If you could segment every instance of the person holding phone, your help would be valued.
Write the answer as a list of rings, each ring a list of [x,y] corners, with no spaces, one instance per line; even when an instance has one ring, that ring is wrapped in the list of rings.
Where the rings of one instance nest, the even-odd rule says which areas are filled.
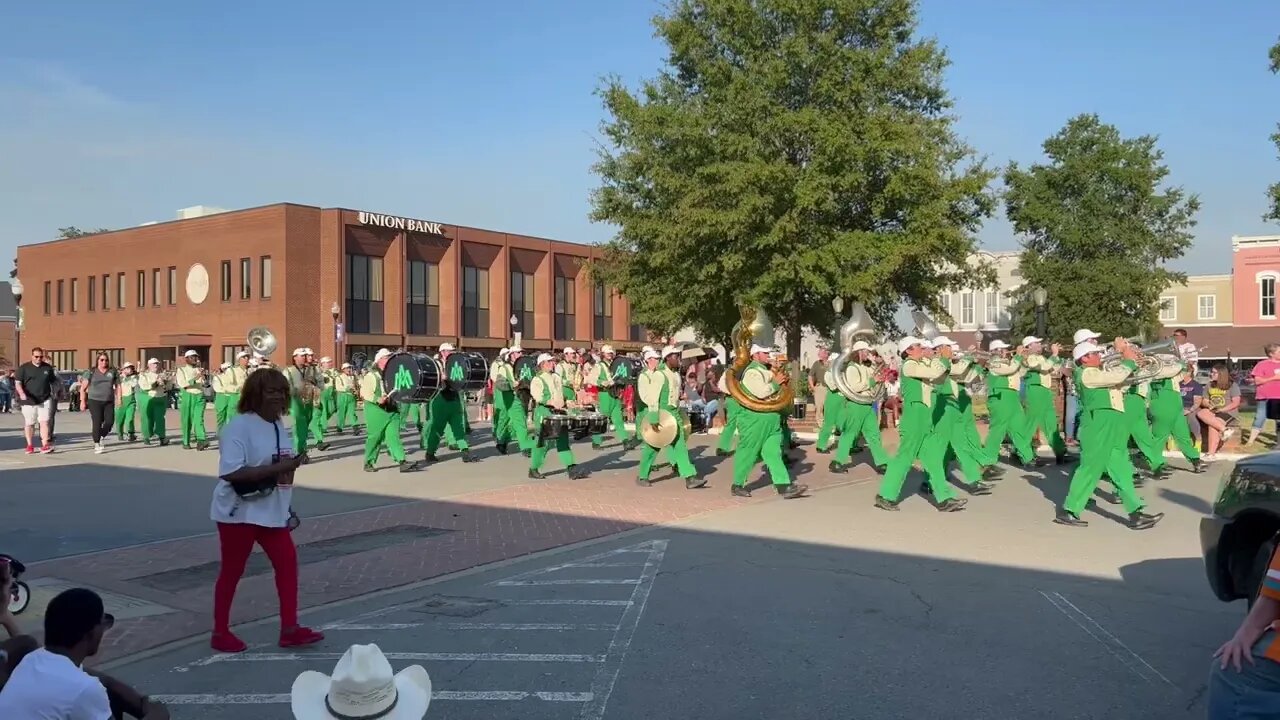
[[[290,383],[283,373],[273,368],[263,368],[249,375],[242,389],[238,405],[239,414],[227,423],[219,439],[219,479],[213,493],[211,517],[217,524],[220,547],[221,565],[214,589],[214,624],[210,647],[221,652],[243,652],[248,646],[230,630],[230,617],[235,591],[255,543],[262,547],[272,566],[280,605],[281,629],[278,643],[282,648],[308,645],[321,641],[324,634],[298,624],[298,565],[296,549],[290,533],[299,523],[291,505],[294,474],[307,457],[293,452],[292,435],[282,420],[290,404]]]

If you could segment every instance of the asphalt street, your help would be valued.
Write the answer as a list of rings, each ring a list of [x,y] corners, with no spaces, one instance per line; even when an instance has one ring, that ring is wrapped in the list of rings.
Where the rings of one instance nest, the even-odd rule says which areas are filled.
[[[743,507],[310,612],[306,622],[324,627],[329,639],[313,648],[290,652],[274,646],[275,623],[268,621],[241,630],[252,649],[239,656],[213,656],[201,642],[110,668],[143,690],[169,700],[181,718],[253,720],[286,717],[291,680],[304,669],[329,671],[349,644],[374,642],[391,655],[393,667],[422,663],[431,674],[436,692],[430,718],[573,718],[643,720],[654,717],[744,718],[1202,718],[1202,697],[1210,653],[1235,629],[1244,607],[1214,601],[1206,586],[1194,528],[1218,479],[1182,473],[1144,492],[1154,508],[1169,513],[1158,528],[1136,533],[1093,512],[1089,529],[1052,525],[1052,496],[1065,492],[1065,477],[1052,471],[1048,476],[1005,479],[994,496],[975,499],[963,513],[939,514],[921,498],[911,498],[897,514],[872,509],[873,488],[863,483],[836,487],[802,500]]]

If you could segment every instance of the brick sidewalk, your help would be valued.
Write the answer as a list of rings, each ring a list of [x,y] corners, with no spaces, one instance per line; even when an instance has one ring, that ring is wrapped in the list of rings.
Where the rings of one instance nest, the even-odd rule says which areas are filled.
[[[342,543],[353,535],[377,536],[379,530],[401,539],[378,548],[328,556],[318,546],[300,568],[300,608],[310,608],[495,562],[639,528],[682,520],[710,512],[778,499],[767,486],[749,499],[732,498],[728,493],[732,459],[724,459],[709,476],[711,488],[688,492],[677,478],[644,489],[634,484],[634,465],[597,472],[587,481],[554,479],[448,498],[366,510],[306,520],[294,535],[302,555],[314,543]],[[119,620],[108,636],[98,661],[118,658],[209,631],[212,583],[219,552],[215,538],[207,535],[40,563],[29,572],[28,579],[59,578],[174,608],[175,612]],[[243,577],[237,592],[233,620],[237,623],[272,617],[278,609],[270,571]],[[862,466],[845,475],[831,475],[825,468],[830,456],[807,453],[801,463],[813,463],[798,479],[815,489],[873,477],[870,467]]]

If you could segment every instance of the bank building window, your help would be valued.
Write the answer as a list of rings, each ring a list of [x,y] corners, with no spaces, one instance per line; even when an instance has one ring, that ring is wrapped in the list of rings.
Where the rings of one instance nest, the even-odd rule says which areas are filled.
[[[533,274],[513,271],[510,278],[510,314],[516,317],[517,323],[511,332],[520,331],[524,337],[532,337],[534,326],[535,294],[535,279]]]
[[[145,271],[140,270],[136,272],[137,294],[137,308],[144,308],[146,304],[146,295],[145,291],[146,277]]]
[[[57,285],[56,308],[57,314],[64,314],[64,280],[57,280]]]
[[[127,300],[126,296],[127,292],[126,274],[123,272],[119,272],[116,279],[117,309],[124,310],[127,304]]]
[[[593,292],[593,340],[608,340],[612,330],[613,308],[613,295],[603,283],[596,283]]]
[[[78,305],[79,291],[78,278],[72,278],[70,281],[70,311],[74,313],[78,312]]]
[[[51,298],[52,292],[51,287],[52,285],[50,281],[45,281],[43,287],[43,313],[48,316],[51,312]]]
[[[489,273],[487,269],[463,266],[463,275],[462,335],[466,337],[489,337]]]
[[[88,279],[87,297],[88,301],[88,309],[91,313],[96,310],[97,294],[96,279],[97,281],[96,275],[90,275]]]
[[[110,289],[110,274],[103,274],[101,279],[102,283],[101,306],[104,311],[109,310],[111,294]]]
[[[259,266],[259,277],[260,297],[263,299],[269,299],[272,295],[272,262],[270,256],[261,256]]]
[[[114,348],[112,349],[91,349],[89,355],[89,359],[96,364],[96,359],[99,354],[107,354],[111,368],[119,368],[123,362],[124,356],[123,348]]]
[[[225,302],[231,300],[232,288],[232,270],[231,261],[227,260],[223,260],[220,264],[220,299]]]
[[[439,268],[438,264],[422,261],[408,261],[406,268],[406,313],[407,335],[439,335]]]
[[[70,370],[78,369],[75,360],[76,352],[72,350],[54,350],[46,352],[47,360],[55,369]]]
[[[384,332],[384,296],[383,257],[348,254],[346,258],[347,291],[346,304],[347,332],[351,334],[379,334]]]
[[[167,268],[167,305],[177,305],[177,269],[174,265]]]
[[[240,299],[245,300],[250,299],[251,295],[251,262],[250,258],[242,258],[240,261]]]
[[[555,278],[554,299],[554,340],[567,340],[574,339],[576,318],[575,313],[575,279],[557,275]]]

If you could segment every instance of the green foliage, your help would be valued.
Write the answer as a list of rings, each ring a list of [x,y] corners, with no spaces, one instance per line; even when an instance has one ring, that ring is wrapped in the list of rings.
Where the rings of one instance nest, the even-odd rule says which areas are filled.
[[[1269,209],[1264,215],[1264,219],[1280,221],[1280,182],[1272,185],[1268,188]],[[1269,69],[1274,74],[1280,74],[1280,42],[1276,42],[1269,51]],[[1271,135],[1272,142],[1280,149],[1280,131]]]
[[[940,292],[973,283],[973,274],[950,264],[975,250],[974,234],[994,205],[988,186],[993,176],[955,134],[942,76],[948,60],[934,41],[914,38],[917,22],[915,0],[674,0],[654,24],[670,50],[665,70],[633,92],[613,77],[598,90],[610,119],[601,126],[607,141],[594,168],[602,182],[593,195],[592,219],[619,228],[592,276],[620,290],[630,301],[636,321],[664,334],[690,324],[707,339],[725,339],[739,317],[735,305],[742,301],[765,309],[798,345],[802,325],[827,330],[838,324],[830,305],[833,296],[863,300],[876,321],[889,322],[899,302],[935,309]]]
[[[1081,115],[1070,120],[1064,128],[1042,145],[1050,162],[1023,169],[1012,163],[1005,172],[1007,216],[1024,242],[1020,268],[1025,282],[1013,308],[1015,337],[1034,331],[1036,318],[1030,292],[1038,285],[1048,290],[1048,337],[1069,344],[1076,329],[1089,328],[1108,337],[1153,334],[1158,327],[1159,296],[1171,283],[1184,281],[1186,276],[1165,270],[1162,263],[1181,256],[1190,245],[1200,200],[1178,188],[1161,188],[1169,173],[1153,136],[1124,139],[1115,127],[1101,122],[1097,115]]]
[[[105,232],[111,231],[105,228],[100,228],[93,230],[85,231],[73,226],[58,228],[58,235],[57,239],[70,239]]]

